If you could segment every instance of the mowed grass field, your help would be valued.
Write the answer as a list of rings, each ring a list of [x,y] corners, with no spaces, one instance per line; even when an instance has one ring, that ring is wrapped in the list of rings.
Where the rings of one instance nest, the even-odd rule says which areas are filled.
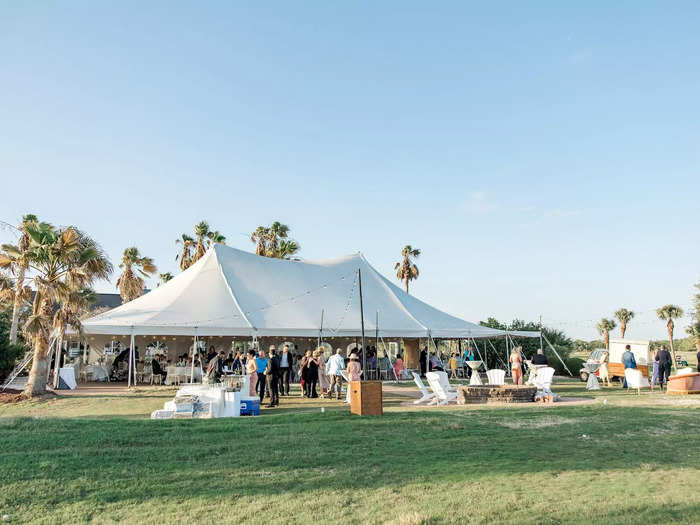
[[[0,405],[0,513],[11,523],[117,523],[251,522],[262,523],[620,523],[700,523],[700,398],[645,393],[639,397],[616,388],[589,394],[580,383],[569,381],[554,386],[560,395],[596,398],[592,403],[578,405],[417,409],[399,404],[400,398],[388,392],[384,417],[356,417],[335,401],[282,398],[282,408],[263,411],[262,417],[212,420],[149,421],[145,415],[171,397],[173,390],[143,389],[128,395],[61,396],[53,400]]]

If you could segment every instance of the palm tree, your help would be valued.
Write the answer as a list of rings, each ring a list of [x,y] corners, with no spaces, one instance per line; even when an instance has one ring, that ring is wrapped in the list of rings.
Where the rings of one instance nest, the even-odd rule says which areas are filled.
[[[210,231],[207,236],[208,237],[207,248],[208,250],[213,244],[217,243],[221,244],[225,244],[226,240],[226,237],[218,231]]]
[[[181,239],[177,239],[176,242],[178,244],[182,244],[182,249],[180,253],[176,256],[176,262],[179,258],[180,262],[180,270],[186,270],[192,263],[192,252],[194,245],[194,239],[190,236],[186,234],[182,234]]]
[[[144,287],[144,277],[149,278],[157,269],[152,258],[140,255],[138,248],[134,247],[130,247],[125,249],[122,257],[122,261],[119,266],[123,271],[116,283],[123,301],[128,302],[142,295]]]
[[[686,328],[686,333],[692,338],[698,352],[700,352],[700,320],[697,320],[691,325]]]
[[[673,340],[674,324],[674,319],[677,319],[683,316],[683,310],[678,306],[669,304],[657,309],[656,313],[659,319],[667,321],[666,325],[673,359],[672,365],[674,370],[676,370],[676,357]]]
[[[418,278],[419,276],[419,271],[412,259],[419,257],[421,253],[420,249],[413,249],[410,245],[406,245],[402,250],[401,254],[402,256],[402,260],[396,263],[394,269],[397,270],[397,277],[399,280],[404,282],[406,294],[409,292],[409,282]]]
[[[61,309],[72,300],[71,294],[77,290],[90,287],[96,280],[108,278],[112,271],[112,266],[107,257],[96,242],[73,227],[57,228],[44,222],[28,225],[26,229],[30,240],[27,252],[28,269],[33,270],[32,280],[35,292],[30,315],[23,329],[25,333],[31,337],[33,348],[33,362],[24,396],[29,397],[45,393],[48,364],[49,341],[55,304]]]
[[[171,280],[174,276],[169,272],[165,272],[167,273],[161,273],[159,274],[159,278],[161,282],[161,283],[158,284],[164,284]]]
[[[258,226],[255,231],[251,235],[251,242],[256,243],[255,254],[262,256],[266,254],[266,244],[268,236],[268,228],[262,226]]]
[[[615,318],[619,321],[620,325],[621,337],[624,338],[629,321],[634,318],[635,315],[633,311],[628,310],[625,308],[621,308],[614,313]]]
[[[277,258],[285,259],[289,259],[300,250],[300,247],[296,241],[292,240],[281,240],[278,248],[276,254]]]
[[[288,238],[289,228],[288,226],[277,221],[275,221],[267,230],[267,243],[266,256],[276,258],[280,258],[278,248],[280,241]]]
[[[89,312],[91,304],[95,302],[96,296],[95,292],[90,288],[83,288],[79,289],[69,289],[68,293],[64,300],[58,306],[53,317],[53,333],[56,338],[56,348],[61,348],[66,331],[70,327],[82,337],[83,335],[81,320],[85,314]],[[60,367],[60,359],[56,358],[55,367],[56,372],[54,385],[57,385],[58,379],[58,371]]]
[[[603,318],[597,325],[597,329],[599,333],[603,336],[605,347],[609,352],[609,346],[610,332],[617,326],[614,320]]]
[[[6,244],[2,246],[2,253],[0,253],[0,267],[9,270],[14,277],[14,295],[12,303],[13,307],[10,331],[10,344],[16,344],[18,330],[20,311],[28,299],[31,292],[24,284],[25,279],[25,275],[28,265],[26,258],[26,254],[29,243],[29,237],[27,233],[27,226],[34,225],[38,222],[38,218],[32,214],[28,214],[23,216],[19,230],[22,234],[17,245]]]
[[[196,243],[194,251],[194,257],[193,262],[195,262],[205,255],[206,252],[205,239],[207,239],[210,233],[209,225],[206,221],[202,221],[194,226],[194,231],[196,239]]]

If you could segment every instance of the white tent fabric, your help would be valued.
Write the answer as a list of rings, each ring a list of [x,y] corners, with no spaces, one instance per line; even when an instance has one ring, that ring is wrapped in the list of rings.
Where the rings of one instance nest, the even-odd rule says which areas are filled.
[[[167,283],[138,298],[83,322],[84,331],[90,334],[271,336],[310,337],[357,336],[361,335],[358,268],[361,272],[366,335],[371,336],[375,330],[375,312],[379,313],[379,333],[384,337],[482,338],[503,336],[506,332],[477,325],[446,314],[411,296],[379,274],[360,254],[316,262],[279,260],[259,256],[216,243],[199,261]],[[321,331],[321,313],[323,309],[323,326]]]

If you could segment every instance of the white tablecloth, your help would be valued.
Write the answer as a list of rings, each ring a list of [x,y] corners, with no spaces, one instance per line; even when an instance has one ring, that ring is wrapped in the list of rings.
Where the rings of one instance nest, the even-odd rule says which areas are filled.
[[[91,375],[93,381],[107,381],[109,372],[106,366],[96,365],[89,365],[84,368],[89,377]]]

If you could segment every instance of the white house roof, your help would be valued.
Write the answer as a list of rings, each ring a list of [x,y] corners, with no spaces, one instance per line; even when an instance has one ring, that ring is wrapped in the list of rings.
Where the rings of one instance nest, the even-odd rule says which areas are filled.
[[[408,294],[385,278],[371,266],[361,254],[314,262],[291,261],[262,257],[216,243],[200,260],[165,284],[134,300],[84,321],[83,326],[87,334],[268,336],[315,337],[322,331],[323,337],[344,336],[359,336],[361,332],[358,269],[361,273],[365,332],[367,336],[375,336],[377,312],[379,319],[379,334],[383,337],[425,337],[430,333],[432,337],[449,338],[477,338],[503,336],[506,332],[481,326],[447,314]]]

